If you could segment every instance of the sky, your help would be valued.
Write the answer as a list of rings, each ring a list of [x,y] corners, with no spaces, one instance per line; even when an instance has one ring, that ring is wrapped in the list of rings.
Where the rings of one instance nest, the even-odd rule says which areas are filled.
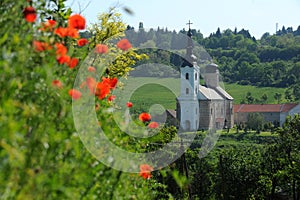
[[[204,0],[117,0],[67,0],[66,5],[72,8],[74,13],[81,13],[87,20],[87,24],[93,23],[97,22],[97,16],[102,13],[108,11],[110,7],[117,6],[122,14],[122,18],[125,23],[138,29],[139,22],[143,22],[145,30],[152,28],[157,29],[157,27],[163,28],[167,28],[172,31],[174,30],[178,31],[184,28],[188,29],[187,23],[190,19],[192,23],[191,28],[198,30],[206,37],[212,32],[216,32],[218,27],[221,31],[229,28],[234,31],[235,26],[239,32],[242,28],[249,30],[250,34],[258,39],[266,32],[272,34],[276,32],[276,23],[281,30],[282,26],[291,27],[296,30],[300,24],[300,0]],[[133,15],[130,15],[123,11],[124,6],[133,11]]]

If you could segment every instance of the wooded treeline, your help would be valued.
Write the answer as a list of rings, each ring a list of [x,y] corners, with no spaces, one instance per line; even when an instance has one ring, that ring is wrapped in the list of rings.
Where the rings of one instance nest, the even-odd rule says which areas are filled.
[[[207,157],[201,159],[198,157],[203,139],[203,135],[198,135],[188,151],[185,153],[186,161],[182,158],[170,165],[170,169],[177,169],[183,177],[187,174],[182,163],[186,162],[188,174],[188,181],[179,182],[175,176],[165,175],[161,172],[155,173],[155,178],[165,184],[168,192],[170,192],[175,199],[187,199],[187,195],[195,199],[268,199],[272,200],[277,199],[287,199],[300,200],[300,166],[299,159],[300,137],[299,133],[300,123],[300,115],[293,117],[288,117],[286,122],[282,128],[276,129],[275,135],[263,136],[256,134],[243,133],[222,135],[213,151],[209,153]],[[163,192],[160,199],[167,199]]]
[[[228,83],[237,83],[243,85],[247,85],[288,88],[285,95],[286,99],[291,102],[299,100],[300,96],[300,26],[295,30],[291,27],[286,28],[283,26],[277,33],[272,35],[268,32],[264,34],[258,39],[251,35],[249,31],[244,29],[238,30],[227,29],[222,31],[218,28],[216,32],[209,35],[209,37],[204,37],[200,30],[192,29],[193,39],[203,46],[212,58],[213,62],[218,63],[223,80]],[[178,32],[174,31],[170,31],[166,28],[161,28],[145,30],[141,22],[137,30],[129,25],[126,30],[136,30],[130,32],[127,36],[131,42],[140,47],[150,47],[162,49],[173,49],[183,53],[186,46],[186,38],[184,37],[188,32],[184,29]],[[159,56],[155,55],[150,59],[155,58],[158,62],[163,63],[166,61],[178,66],[182,61],[167,53],[160,53]],[[202,61],[203,58],[198,58],[198,63]],[[196,48],[195,51],[202,51]]]

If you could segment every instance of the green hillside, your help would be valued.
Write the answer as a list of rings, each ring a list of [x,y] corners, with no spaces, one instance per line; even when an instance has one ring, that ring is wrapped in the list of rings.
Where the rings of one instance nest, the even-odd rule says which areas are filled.
[[[234,97],[234,103],[237,104],[241,103],[242,100],[245,99],[246,96],[249,91],[254,99],[261,99],[261,97],[265,94],[266,94],[268,98],[267,99],[266,104],[275,104],[279,102],[273,96],[277,93],[281,94],[281,101],[280,99],[279,103],[285,103],[286,101],[284,98],[285,90],[287,89],[283,88],[265,87],[259,87],[246,85],[246,86],[235,84],[225,84],[224,86],[226,91],[232,96]]]
[[[153,78],[149,77],[145,78],[141,78],[137,78],[129,79],[124,82],[124,88],[127,93],[132,93],[130,99],[138,110],[148,110],[152,105],[157,104],[161,104],[166,109],[175,109],[176,105],[175,97],[179,94],[180,90],[180,80],[173,78]],[[234,102],[235,104],[239,104],[246,96],[249,91],[254,100],[260,100],[264,93],[267,97],[266,104],[274,104],[278,102],[274,97],[275,93],[281,94],[281,99],[280,103],[286,102],[284,96],[285,88],[260,87],[250,86],[244,86],[236,84],[226,84],[225,82],[224,86],[225,90],[235,99]]]

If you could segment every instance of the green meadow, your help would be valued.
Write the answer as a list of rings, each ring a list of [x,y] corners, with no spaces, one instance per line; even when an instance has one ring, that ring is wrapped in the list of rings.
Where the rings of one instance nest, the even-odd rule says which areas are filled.
[[[152,106],[150,105],[158,104],[162,105],[165,109],[175,109],[176,105],[175,97],[179,95],[180,91],[180,80],[175,78],[168,78],[138,77],[130,77],[120,81],[124,84],[123,88],[126,94],[130,96],[130,101],[134,104],[135,108],[139,108],[139,110],[147,110]],[[222,87],[234,98],[234,103],[239,104],[246,96],[249,91],[254,99],[261,99],[262,95],[266,94],[268,98],[266,102],[268,104],[273,104],[278,103],[274,97],[275,93],[279,93],[283,95],[282,96],[280,103],[284,103],[285,101],[284,96],[285,88],[260,87],[250,86],[249,85],[245,86],[236,84],[229,84],[225,83]]]

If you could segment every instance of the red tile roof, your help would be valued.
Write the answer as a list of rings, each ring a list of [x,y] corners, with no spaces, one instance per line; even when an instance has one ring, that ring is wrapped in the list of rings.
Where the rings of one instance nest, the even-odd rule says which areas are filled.
[[[293,108],[299,104],[295,103],[291,103],[289,104],[240,104],[234,105],[234,113],[238,113],[259,112],[287,112],[291,110]]]

